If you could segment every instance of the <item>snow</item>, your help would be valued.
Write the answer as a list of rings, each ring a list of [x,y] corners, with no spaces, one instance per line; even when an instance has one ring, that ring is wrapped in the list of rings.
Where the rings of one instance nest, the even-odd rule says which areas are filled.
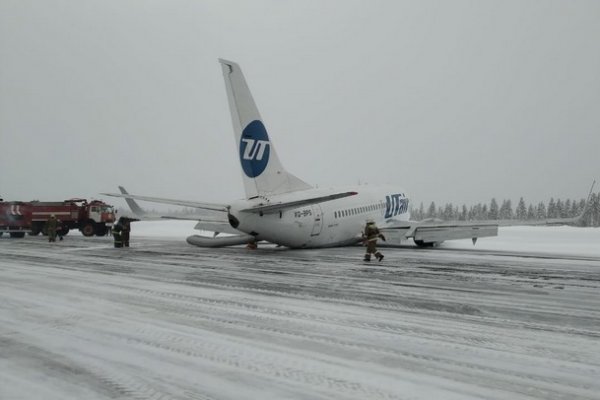
[[[501,227],[499,237],[481,239],[474,248],[471,241],[448,242],[438,249],[386,248],[384,264],[361,263],[362,247],[315,250],[288,250],[265,245],[253,252],[243,248],[203,249],[185,244],[185,237],[196,232],[191,221],[134,222],[131,249],[113,249],[110,236],[89,238],[69,234],[64,241],[50,244],[41,237],[18,239],[0,238],[0,399],[432,399],[597,399],[600,392],[600,253],[599,229],[556,227]]]
[[[503,251],[530,252],[539,254],[581,256],[600,257],[600,228],[582,228],[566,226],[551,227],[541,226],[513,226],[513,227],[500,227],[498,237],[483,238],[479,239],[474,247],[471,240],[464,240],[450,241],[443,243],[444,248],[461,249],[471,249],[475,248],[480,250]]]

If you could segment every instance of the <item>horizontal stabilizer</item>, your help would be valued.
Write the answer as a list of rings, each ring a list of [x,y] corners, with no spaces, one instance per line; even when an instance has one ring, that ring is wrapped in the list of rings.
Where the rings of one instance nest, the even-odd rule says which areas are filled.
[[[271,213],[313,204],[321,203],[333,200],[352,196],[357,194],[357,192],[343,192],[335,194],[304,199],[294,201],[271,204],[264,205],[260,204],[254,207],[241,210],[242,212],[261,213]]]
[[[203,209],[223,212],[227,212],[228,206],[223,204],[207,203],[172,199],[153,197],[126,194],[104,193],[100,194],[113,197],[119,197],[121,198],[138,200],[151,202],[165,204],[170,204],[179,206]]]

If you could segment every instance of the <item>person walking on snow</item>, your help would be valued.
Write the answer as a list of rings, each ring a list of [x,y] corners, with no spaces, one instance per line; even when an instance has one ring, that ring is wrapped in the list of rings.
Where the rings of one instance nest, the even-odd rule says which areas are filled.
[[[378,238],[380,238],[385,241],[386,240],[383,234],[382,235],[373,220],[368,220],[363,233],[363,239],[366,246],[366,253],[364,257],[364,261],[371,261],[371,253],[380,261],[384,258],[383,254],[376,250],[376,246]]]
[[[46,226],[48,237],[49,242],[56,242],[57,230],[59,227],[60,222],[59,221],[54,214],[51,214],[47,222],[46,221]]]
[[[123,229],[123,217],[119,218],[118,222],[112,226],[112,233],[114,241],[114,247],[117,248],[122,248],[123,246],[123,241],[122,237]]]

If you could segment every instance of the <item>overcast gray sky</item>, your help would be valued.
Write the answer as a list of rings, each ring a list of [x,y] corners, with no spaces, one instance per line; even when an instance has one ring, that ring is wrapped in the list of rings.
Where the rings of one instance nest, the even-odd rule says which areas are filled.
[[[415,202],[487,203],[491,198],[536,201],[584,196],[593,178],[600,176],[600,1],[350,1],[346,0],[296,1],[158,1],[0,0],[0,195],[9,200],[57,200],[73,196],[94,197],[123,185],[133,193],[202,201],[227,202],[244,194],[221,70],[216,58],[234,59],[241,66],[284,167],[306,181],[321,186],[389,183],[401,185]]]

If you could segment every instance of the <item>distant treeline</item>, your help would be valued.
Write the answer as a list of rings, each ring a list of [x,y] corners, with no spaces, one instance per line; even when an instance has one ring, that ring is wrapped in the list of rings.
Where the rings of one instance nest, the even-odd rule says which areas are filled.
[[[510,199],[502,201],[501,206],[494,197],[489,204],[479,204],[468,207],[464,204],[460,207],[451,203],[447,203],[443,206],[437,206],[433,201],[426,210],[423,203],[417,208],[411,206],[411,219],[418,220],[429,218],[437,218],[445,220],[475,221],[482,220],[522,220],[526,221],[559,218],[569,218],[576,217],[584,210],[586,199],[575,200],[551,199],[547,203],[541,202],[534,204],[526,203],[522,196],[515,208]],[[591,194],[589,206],[579,226],[600,227],[600,193]]]

